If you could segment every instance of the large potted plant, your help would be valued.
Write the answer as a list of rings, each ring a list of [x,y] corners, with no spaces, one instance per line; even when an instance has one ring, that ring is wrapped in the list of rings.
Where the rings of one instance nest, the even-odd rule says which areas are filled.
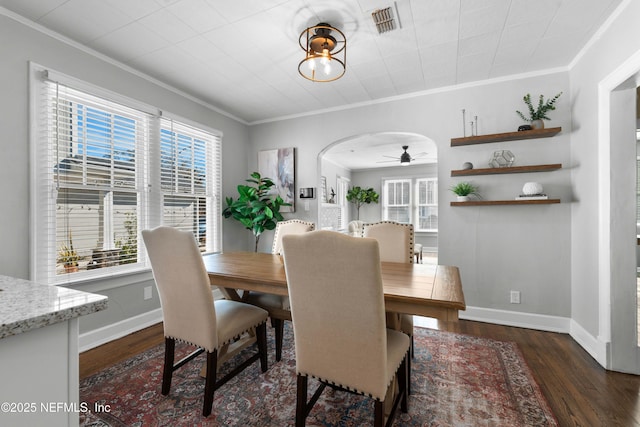
[[[555,96],[545,102],[543,95],[540,94],[537,107],[534,107],[531,101],[531,94],[527,94],[522,98],[528,108],[529,116],[525,116],[522,112],[516,111],[517,114],[525,121],[530,123],[533,129],[544,129],[544,120],[550,120],[546,113],[555,110],[555,103],[562,94],[562,91]]]
[[[253,172],[246,181],[253,185],[238,185],[237,188],[239,195],[236,200],[230,197],[226,197],[226,206],[221,214],[226,218],[232,218],[240,222],[247,229],[252,231],[255,237],[255,245],[254,249],[257,253],[259,240],[262,233],[266,230],[273,230],[277,222],[284,219],[280,211],[281,206],[290,206],[290,203],[285,203],[280,195],[272,196],[271,191],[275,184],[270,178],[263,177],[257,172]]]
[[[378,203],[379,196],[377,192],[372,188],[363,188],[356,186],[349,189],[346,196],[346,200],[351,203],[355,204],[357,211],[357,220],[359,220],[359,211],[362,205],[367,204],[374,203]]]

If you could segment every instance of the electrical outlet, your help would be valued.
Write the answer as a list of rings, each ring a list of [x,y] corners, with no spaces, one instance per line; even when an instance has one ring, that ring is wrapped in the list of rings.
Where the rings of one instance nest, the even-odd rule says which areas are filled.
[[[520,291],[510,291],[510,303],[515,304],[520,304]]]
[[[152,287],[150,286],[148,286],[144,288],[144,300],[148,300],[152,298]]]

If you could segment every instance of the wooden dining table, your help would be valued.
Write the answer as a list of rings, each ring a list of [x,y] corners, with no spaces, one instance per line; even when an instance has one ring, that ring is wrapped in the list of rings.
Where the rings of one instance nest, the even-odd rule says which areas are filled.
[[[448,321],[458,321],[458,311],[466,309],[459,270],[454,266],[382,262],[381,267],[386,311],[430,317]],[[287,283],[283,260],[280,255],[256,252],[227,252],[204,255],[203,259],[211,284],[225,290],[225,295],[234,299],[241,298],[234,290],[258,291],[281,295],[288,295]]]

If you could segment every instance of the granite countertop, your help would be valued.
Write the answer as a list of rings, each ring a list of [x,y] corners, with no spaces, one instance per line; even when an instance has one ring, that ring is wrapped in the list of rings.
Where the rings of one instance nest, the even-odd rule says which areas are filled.
[[[26,280],[0,275],[0,339],[19,334],[36,329],[102,310],[107,308],[107,297],[100,295],[70,289],[58,286],[52,286],[39,284]]]

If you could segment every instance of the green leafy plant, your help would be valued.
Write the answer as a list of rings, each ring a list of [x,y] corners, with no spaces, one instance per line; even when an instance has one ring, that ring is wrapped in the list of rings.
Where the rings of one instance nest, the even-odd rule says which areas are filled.
[[[290,206],[290,203],[285,203],[279,194],[272,198],[270,193],[275,184],[270,178],[263,177],[257,172],[253,172],[250,179],[245,180],[254,185],[237,185],[239,196],[236,200],[230,197],[226,197],[226,206],[221,214],[226,218],[232,218],[240,222],[247,229],[252,231],[255,237],[255,247],[254,249],[257,253],[259,240],[262,233],[266,230],[273,230],[277,222],[284,219],[280,211],[281,206]]]
[[[527,106],[529,111],[529,117],[526,117],[521,111],[515,111],[524,121],[529,122],[536,120],[551,120],[546,114],[548,111],[552,111],[556,109],[555,104],[558,99],[562,94],[562,91],[555,96],[545,102],[543,95],[540,95],[537,107],[535,109],[531,101],[531,94],[526,94],[523,98],[523,100]]]
[[[69,232],[69,244],[64,244],[59,247],[58,253],[57,262],[62,264],[68,267],[74,267],[78,266],[78,262],[80,258],[75,250],[73,246],[72,235],[70,230]]]
[[[356,186],[349,189],[346,195],[346,200],[351,203],[355,204],[357,211],[357,218],[359,221],[359,211],[362,205],[367,204],[374,203],[378,203],[379,196],[377,192],[372,188],[363,188]]]
[[[126,234],[124,237],[115,239],[115,246],[120,249],[119,255],[121,264],[136,263],[137,261],[137,220],[136,215],[132,212],[125,212],[125,217],[124,226]]]
[[[459,196],[466,196],[473,195],[478,196],[478,189],[479,188],[468,182],[460,182],[450,189],[455,194]]]

